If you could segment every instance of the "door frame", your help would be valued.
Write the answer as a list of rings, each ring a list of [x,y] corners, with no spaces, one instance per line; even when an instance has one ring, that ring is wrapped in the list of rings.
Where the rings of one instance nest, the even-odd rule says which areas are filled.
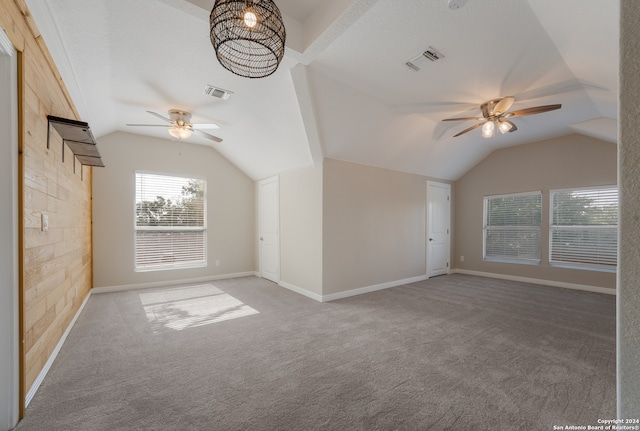
[[[10,96],[1,98],[9,103],[0,103],[0,131],[1,141],[9,143],[9,147],[0,148],[1,159],[10,162],[9,170],[4,167],[0,171],[0,183],[9,185],[0,192],[2,200],[11,203],[2,209],[2,216],[9,219],[0,225],[3,248],[1,254],[8,257],[6,266],[2,266],[0,273],[0,302],[6,307],[0,314],[0,330],[9,332],[2,335],[0,381],[8,382],[8,386],[0,390],[7,390],[6,396],[8,404],[0,407],[7,417],[1,416],[0,430],[9,429],[15,426],[23,412],[24,400],[22,396],[22,376],[20,339],[21,334],[20,265],[20,244],[21,240],[20,203],[19,133],[20,109],[21,103],[19,98],[20,74],[22,58],[2,28],[0,28],[0,54],[3,68],[9,66],[8,80],[2,79],[0,92]],[[10,288],[5,290],[5,285]]]
[[[276,280],[270,280],[276,283],[280,283],[280,230],[279,226],[280,220],[279,189],[279,176],[269,177],[258,182],[258,191],[257,195],[258,203],[258,234],[257,238],[259,266],[259,276],[263,278],[263,262],[261,240],[263,235],[261,231],[262,227],[261,218],[263,212],[261,206],[261,194],[262,186],[267,184],[274,183],[276,184],[277,196],[276,201],[277,214],[276,217],[277,221],[276,248],[276,264],[277,268],[276,275],[277,273]]]
[[[449,198],[448,213],[449,211],[449,231],[448,240],[446,246],[446,251],[448,258],[447,271],[447,275],[451,273],[452,268],[451,267],[451,240],[452,236],[451,209],[452,202],[451,195],[451,184],[431,180],[427,180],[426,191],[425,221],[425,266],[427,278],[429,278],[429,236],[429,216],[430,192],[430,186],[434,185],[442,187],[447,189]]]

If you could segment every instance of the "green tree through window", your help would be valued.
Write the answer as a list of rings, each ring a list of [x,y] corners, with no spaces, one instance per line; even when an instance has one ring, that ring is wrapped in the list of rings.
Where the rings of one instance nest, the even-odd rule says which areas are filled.
[[[550,262],[554,264],[614,270],[617,264],[617,258],[618,192],[616,187],[607,186],[598,188],[556,191],[551,192]]]
[[[206,181],[201,179],[194,179],[153,174],[136,173],[136,206],[135,217],[136,239],[136,270],[163,269],[206,265],[205,249],[206,245],[206,201],[205,197]]]
[[[540,263],[540,248],[542,205],[542,196],[540,192],[495,196],[484,197],[484,259],[520,263]]]

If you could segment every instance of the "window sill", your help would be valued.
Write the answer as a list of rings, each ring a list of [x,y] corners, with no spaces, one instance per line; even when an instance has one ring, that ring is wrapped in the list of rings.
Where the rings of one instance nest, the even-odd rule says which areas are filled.
[[[599,267],[575,264],[556,262],[550,262],[549,265],[551,267],[570,269],[583,270],[601,272],[613,273],[617,273],[617,268]]]
[[[540,260],[522,260],[510,259],[488,258],[484,258],[483,261],[488,262],[508,263],[517,264],[533,265],[537,265],[539,266],[541,262]]]
[[[162,266],[144,267],[140,268],[135,268],[135,272],[151,272],[171,270],[191,269],[198,268],[207,267],[207,261],[203,262],[199,262],[186,264],[182,265]]]

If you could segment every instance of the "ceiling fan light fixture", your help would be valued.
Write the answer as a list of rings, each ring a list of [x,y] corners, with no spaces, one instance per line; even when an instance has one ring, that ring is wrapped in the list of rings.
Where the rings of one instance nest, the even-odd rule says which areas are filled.
[[[169,134],[170,134],[177,139],[181,140],[189,138],[192,135],[193,131],[189,128],[185,126],[177,126],[173,127],[168,130]]]
[[[193,124],[190,122],[192,114],[183,110],[177,109],[168,110],[169,118],[152,111],[148,111],[146,112],[170,124],[170,126],[154,124],[126,124],[129,126],[169,127],[168,129],[169,134],[179,140],[190,138],[194,131],[201,136],[216,142],[222,142],[223,139],[203,131],[202,129],[215,129],[220,127],[216,124],[212,123]]]
[[[483,137],[490,138],[494,136],[496,127],[503,134],[510,132],[514,132],[518,130],[517,126],[510,119],[518,117],[539,114],[559,109],[563,106],[560,104],[537,106],[529,108],[520,109],[515,111],[508,111],[516,100],[513,96],[507,96],[490,100],[481,104],[482,117],[460,117],[443,119],[442,121],[465,121],[472,120],[476,121],[483,120],[483,122],[477,123],[470,127],[452,136],[457,137],[481,127]]]
[[[500,121],[498,127],[501,133],[504,134],[511,131],[513,129],[513,125],[511,123],[504,121]]]
[[[495,126],[494,122],[492,121],[486,121],[482,127],[482,136],[485,138],[490,138],[494,136]]]
[[[286,32],[280,11],[272,0],[216,0],[210,15],[210,38],[218,60],[222,66],[237,75],[250,78],[261,78],[273,74],[277,69],[284,55]]]

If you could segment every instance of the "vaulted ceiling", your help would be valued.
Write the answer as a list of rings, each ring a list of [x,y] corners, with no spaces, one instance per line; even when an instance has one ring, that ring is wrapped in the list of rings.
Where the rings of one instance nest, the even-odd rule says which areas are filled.
[[[128,127],[126,123],[159,123],[147,110],[165,114],[172,107],[192,112],[194,123],[216,122],[221,127],[214,133],[224,139],[220,144],[194,135],[189,141],[213,147],[253,179],[264,178],[286,170],[312,165],[327,157],[451,180],[457,179],[495,149],[578,132],[615,143],[617,136],[618,0],[470,0],[462,9],[450,10],[446,0],[275,0],[283,15],[288,34],[285,58],[276,73],[264,79],[247,79],[236,76],[219,65],[209,39],[209,14],[215,0],[26,0],[81,115],[98,138],[117,130],[171,139],[164,128]],[[443,117],[480,116],[480,103],[503,95],[517,98],[512,110],[561,102],[562,110],[513,119],[519,130],[489,139],[481,138],[480,128],[454,139],[453,135],[475,123],[471,122],[442,122]],[[432,46],[444,57],[421,65],[421,71],[411,70],[405,63]],[[207,83],[232,91],[233,95],[226,101],[202,94]]]

